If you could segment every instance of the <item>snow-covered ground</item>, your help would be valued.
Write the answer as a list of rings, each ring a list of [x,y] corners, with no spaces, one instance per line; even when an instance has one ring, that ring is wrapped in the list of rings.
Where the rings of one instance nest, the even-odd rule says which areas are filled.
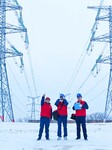
[[[0,123],[0,150],[112,150],[112,123],[91,123],[87,124],[88,136],[88,141],[86,141],[83,139],[83,135],[82,138],[79,140],[75,140],[76,136],[76,127],[75,123],[73,124],[68,124],[68,140],[66,140],[62,139],[61,141],[57,141],[57,125],[56,123],[52,123],[50,126],[50,141],[45,140],[45,135],[44,133],[41,141],[37,141],[36,139],[37,139],[39,127],[39,123]]]

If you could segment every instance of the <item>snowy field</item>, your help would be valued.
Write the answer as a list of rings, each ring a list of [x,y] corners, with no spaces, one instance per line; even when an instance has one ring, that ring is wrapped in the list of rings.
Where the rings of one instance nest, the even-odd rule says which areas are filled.
[[[92,124],[94,123],[87,124],[88,136],[88,141],[86,141],[83,139],[83,135],[82,138],[79,140],[75,140],[76,136],[76,128],[75,123],[73,124],[68,124],[68,140],[66,140],[62,139],[61,141],[57,141],[57,135],[56,137],[57,131],[57,125],[56,123],[52,123],[50,127],[50,141],[45,140],[45,136],[44,133],[41,141],[38,141],[36,140],[38,135],[39,123],[0,123],[0,150],[112,150],[112,123],[100,123]]]

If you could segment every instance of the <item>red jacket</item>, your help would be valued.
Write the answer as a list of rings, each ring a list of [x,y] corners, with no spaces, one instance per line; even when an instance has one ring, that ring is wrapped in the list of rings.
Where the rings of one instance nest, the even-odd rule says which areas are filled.
[[[80,103],[82,105],[81,109],[77,110],[76,111],[76,116],[86,116],[86,109],[88,109],[88,105],[85,101],[81,100]],[[75,111],[74,105],[73,108]]]
[[[52,108],[50,104],[45,102],[43,103],[45,104],[41,105],[41,111],[40,116],[43,117],[51,118],[52,116]]]
[[[58,114],[61,116],[67,116],[68,114],[67,110],[67,106],[62,102],[59,102],[58,104],[57,111],[58,109]]]

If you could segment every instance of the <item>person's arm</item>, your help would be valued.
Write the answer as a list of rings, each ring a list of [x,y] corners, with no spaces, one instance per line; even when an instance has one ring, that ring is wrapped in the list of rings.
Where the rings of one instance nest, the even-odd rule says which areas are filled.
[[[67,107],[68,103],[66,99],[65,100],[64,98],[64,103]]]
[[[45,93],[42,97],[41,102],[41,107],[44,103],[45,99]]]
[[[75,110],[75,107],[73,105],[72,109]]]
[[[58,99],[55,103],[55,104],[58,108],[59,100],[61,99]]]
[[[51,114],[50,118],[52,119],[52,107],[51,110]]]
[[[88,109],[89,107],[87,103],[85,102],[83,106],[82,104],[82,109]]]

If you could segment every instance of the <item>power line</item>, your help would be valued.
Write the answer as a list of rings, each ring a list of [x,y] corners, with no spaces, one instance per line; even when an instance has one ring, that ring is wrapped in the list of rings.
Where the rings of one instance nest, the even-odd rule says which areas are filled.
[[[68,84],[67,85],[65,89],[67,91],[69,91],[72,86],[75,79],[77,75],[84,60],[86,56],[86,53],[83,57],[83,52],[85,51],[83,51],[74,69],[71,77]],[[81,58],[82,58],[82,59],[81,60]]]
[[[109,74],[107,73],[101,80],[90,89],[89,88],[89,92],[88,90],[84,95],[85,97],[87,95],[99,85],[107,76]]]
[[[90,100],[88,101],[91,102],[92,101],[101,95],[105,92],[106,92],[107,88],[105,88],[105,89],[93,98]]]
[[[7,64],[8,66],[13,76],[13,77],[15,80],[17,84],[17,85],[19,88],[24,97],[26,97],[26,96],[19,83],[20,83],[16,78],[8,62]]]
[[[89,50],[91,46],[91,42],[95,35],[97,28],[97,21],[96,21],[100,14],[101,8],[100,10],[100,6],[99,8],[95,19],[95,23],[94,23],[91,31],[93,31],[91,33],[92,35],[90,39],[90,41],[87,47],[86,52],[88,53]],[[91,75],[92,69],[90,73],[90,74],[89,74],[82,84],[78,90],[80,90],[86,82],[90,76]],[[101,0],[100,5],[101,7],[102,5],[104,1],[105,0]],[[73,96],[72,100],[74,98]],[[81,62],[81,64],[82,64],[82,63]],[[95,66],[96,66],[96,65],[95,64]],[[94,67],[93,66],[93,68],[94,68]]]
[[[75,68],[74,69],[71,77],[65,89],[65,90],[69,91],[72,86],[74,81],[77,76],[82,64],[83,64],[84,60],[86,56],[86,53],[83,57],[83,55],[85,49],[84,47],[84,51],[83,49],[82,53],[77,63]],[[96,20],[93,26],[91,31],[94,32],[94,36],[95,35],[95,31],[97,28],[96,27],[97,25]],[[91,46],[90,42],[89,44],[86,51],[88,54],[88,50],[89,50]],[[93,38],[93,34],[92,33],[92,37],[91,36],[91,32],[89,38],[86,44],[86,47],[88,42],[90,38],[90,37]],[[104,0],[101,0],[100,5],[101,6],[103,4]],[[96,19],[99,15],[100,13],[100,9],[97,14]]]
[[[19,103],[20,104],[25,108],[26,108],[25,103],[24,105],[22,100],[21,102],[20,96],[18,99],[18,96],[14,94],[12,90],[11,89],[11,93],[15,96]]]
[[[85,84],[89,78],[92,73],[91,71],[90,73],[85,79],[77,91],[81,91],[80,90]]]
[[[32,96],[32,94],[29,82],[27,76],[25,69],[24,67],[24,73],[27,85],[30,95]]]
[[[13,101],[13,105],[18,109],[20,113],[22,113],[26,116],[28,115],[21,109],[16,105],[15,104]]]
[[[91,75],[95,68],[97,64],[95,64],[88,75],[83,82],[78,89],[79,90],[75,90],[78,91],[76,93],[80,91],[87,81]],[[73,98],[76,96],[73,96],[72,99],[73,101]],[[99,57],[100,57],[100,56],[99,55]]]
[[[95,66],[96,68],[96,63],[93,68],[91,70],[89,74],[85,79],[77,91],[81,91],[80,90],[85,84],[94,70]],[[107,42],[104,46],[103,51],[102,49],[102,53],[97,60],[101,57],[100,56],[102,57],[103,54],[106,47],[107,47]]]
[[[27,52],[29,60],[29,61],[31,72],[33,83],[36,96],[38,95],[35,82],[34,73],[32,63],[31,57],[29,51],[29,49]]]
[[[92,41],[92,40],[94,37],[96,33],[97,27],[97,21],[101,11],[101,7],[103,4],[104,0],[101,0],[98,11],[97,10],[97,14],[95,18],[95,21],[91,30],[91,35],[92,33],[90,40],[90,41],[87,47],[86,52],[88,53],[91,47]],[[91,51],[92,51],[92,50],[91,49]]]

